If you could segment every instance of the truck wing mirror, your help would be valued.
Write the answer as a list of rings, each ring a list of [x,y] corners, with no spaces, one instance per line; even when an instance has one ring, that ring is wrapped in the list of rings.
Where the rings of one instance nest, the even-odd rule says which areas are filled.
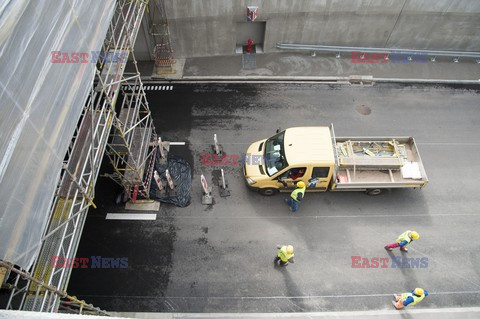
[[[279,126],[276,131],[277,134],[281,132],[281,128]]]

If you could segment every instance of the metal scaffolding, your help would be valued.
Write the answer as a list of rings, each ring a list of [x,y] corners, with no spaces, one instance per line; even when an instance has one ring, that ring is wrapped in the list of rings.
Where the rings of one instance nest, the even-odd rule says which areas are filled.
[[[51,207],[49,221],[40,244],[30,250],[35,250],[41,245],[40,252],[35,261],[31,271],[9,267],[6,276],[14,277],[10,295],[6,309],[12,309],[45,312],[56,312],[60,309],[80,313],[85,309],[90,313],[109,315],[105,312],[66,294],[72,267],[54,267],[53,259],[73,260],[76,254],[88,210],[94,203],[94,188],[105,151],[113,164],[114,172],[110,177],[123,186],[130,196],[137,195],[148,197],[149,189],[156,146],[156,135],[137,65],[133,52],[133,47],[146,7],[148,0],[118,0],[113,18],[97,62],[97,72],[78,125],[65,158],[63,167]],[[125,65],[130,54],[136,71],[130,74],[124,73]],[[69,308],[61,298],[69,300]],[[125,86],[130,89],[122,91]],[[117,99],[122,100],[117,105]]]
[[[156,74],[169,74],[176,73],[172,66],[176,63],[174,58],[170,40],[168,21],[165,7],[164,0],[154,0],[149,3],[149,14],[146,15],[146,19],[149,26],[150,37],[153,43],[154,50],[155,70]]]
[[[156,134],[154,128],[153,123],[143,87],[139,76],[135,76],[134,84],[128,83],[127,89],[122,89],[122,99],[118,116],[114,121],[114,130],[112,130],[110,137],[110,141],[107,146],[106,154],[113,166],[114,170],[113,174],[105,174],[109,177],[123,187],[127,198],[135,202],[138,197],[149,198],[150,183],[152,178],[156,149]]]

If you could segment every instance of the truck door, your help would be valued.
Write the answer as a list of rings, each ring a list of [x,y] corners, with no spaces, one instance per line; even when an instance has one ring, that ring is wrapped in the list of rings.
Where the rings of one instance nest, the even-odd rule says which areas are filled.
[[[329,166],[319,167],[314,167],[316,166],[312,167],[312,174],[308,181],[307,185],[307,189],[313,189],[321,191],[325,191],[327,190],[330,179],[331,174],[330,173],[331,169]]]
[[[306,174],[307,168],[305,167],[294,167],[296,168],[291,168],[278,176],[276,178],[279,189],[292,189],[292,190],[296,188],[296,183],[302,180],[306,183]]]

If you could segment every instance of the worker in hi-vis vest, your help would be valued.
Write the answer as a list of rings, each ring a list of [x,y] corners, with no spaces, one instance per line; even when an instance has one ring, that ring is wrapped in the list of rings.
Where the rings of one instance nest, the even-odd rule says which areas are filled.
[[[298,210],[300,201],[304,198],[306,187],[305,183],[303,181],[299,181],[296,186],[298,187],[291,193],[290,198],[286,199],[285,200],[289,207],[292,212],[296,212]]]
[[[280,266],[287,266],[289,262],[294,264],[293,256],[294,258],[294,250],[292,245],[284,245],[282,246],[277,246],[278,250],[277,255],[274,260],[275,265],[279,260],[280,262]]]
[[[401,309],[409,305],[413,306],[420,302],[427,296],[428,296],[428,291],[421,288],[415,288],[412,292],[404,293],[400,295],[394,295],[395,301],[392,301],[392,302],[394,306],[397,310]]]
[[[404,252],[408,252],[407,245],[411,243],[412,240],[416,240],[419,239],[419,234],[415,231],[407,230],[407,231],[401,234],[397,239],[395,243],[387,245],[384,248],[389,251],[390,251],[394,248],[400,247],[400,250]]]

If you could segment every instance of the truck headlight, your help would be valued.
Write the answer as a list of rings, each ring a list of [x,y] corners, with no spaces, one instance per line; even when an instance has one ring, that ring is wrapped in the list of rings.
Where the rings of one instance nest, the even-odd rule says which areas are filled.
[[[247,176],[246,180],[249,185],[252,185],[256,183],[257,182],[252,179],[248,177]]]

